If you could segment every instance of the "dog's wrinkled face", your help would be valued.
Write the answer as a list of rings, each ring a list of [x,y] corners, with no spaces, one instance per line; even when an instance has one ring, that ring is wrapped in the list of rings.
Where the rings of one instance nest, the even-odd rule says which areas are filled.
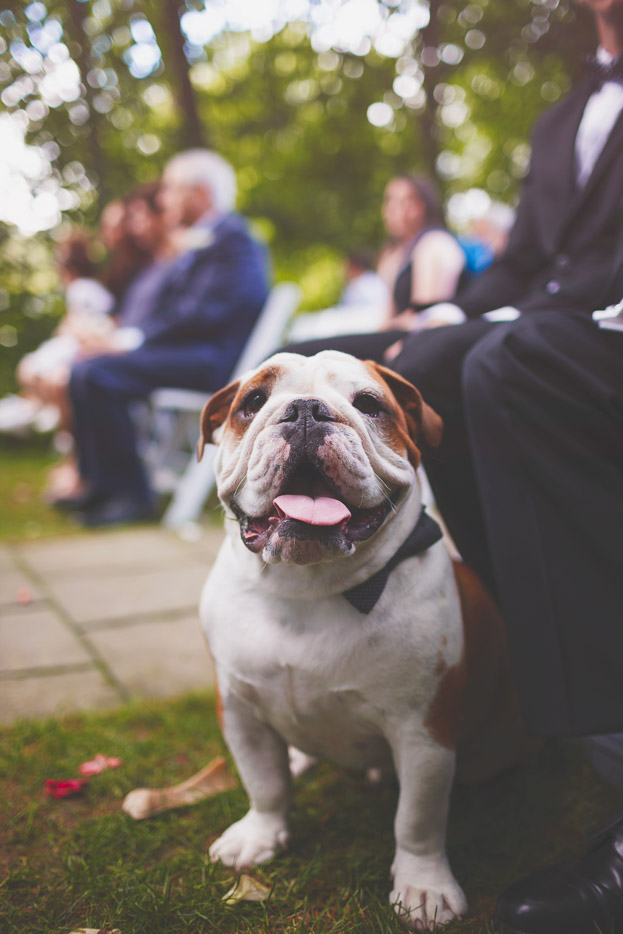
[[[208,441],[221,443],[215,466],[219,495],[224,505],[239,522],[243,543],[267,563],[307,565],[354,553],[358,544],[374,536],[411,488],[420,455],[414,441],[420,433],[433,445],[440,442],[442,421],[422,400],[418,390],[388,369],[333,351],[326,351],[308,359],[294,354],[277,354],[247,378],[230,385],[211,398],[203,412],[199,455]]]

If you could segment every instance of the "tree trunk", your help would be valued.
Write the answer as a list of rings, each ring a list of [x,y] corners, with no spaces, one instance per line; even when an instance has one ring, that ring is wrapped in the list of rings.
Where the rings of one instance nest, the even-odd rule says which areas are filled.
[[[163,57],[165,68],[169,70],[173,87],[173,94],[181,115],[182,123],[180,130],[180,148],[199,147],[206,145],[207,135],[200,121],[194,89],[190,80],[189,65],[184,50],[185,39],[181,28],[179,0],[159,0],[153,5],[154,13],[152,23]]]

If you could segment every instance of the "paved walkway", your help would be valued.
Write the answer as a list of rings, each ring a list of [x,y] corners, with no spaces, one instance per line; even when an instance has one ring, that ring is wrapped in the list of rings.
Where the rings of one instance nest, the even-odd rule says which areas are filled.
[[[211,686],[212,668],[199,623],[197,608],[201,587],[220,544],[223,532],[205,528],[199,541],[191,543],[164,529],[152,527],[115,531],[103,531],[47,541],[0,546],[0,721],[9,722],[19,717],[37,717],[84,709],[111,707],[133,697],[168,696]]]

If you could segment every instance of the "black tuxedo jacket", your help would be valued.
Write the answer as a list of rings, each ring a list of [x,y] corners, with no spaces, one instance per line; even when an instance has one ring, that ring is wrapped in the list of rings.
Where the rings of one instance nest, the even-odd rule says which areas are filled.
[[[576,185],[575,137],[592,88],[585,82],[540,118],[533,133],[531,166],[522,190],[517,215],[506,251],[500,259],[457,294],[456,301],[470,318],[505,305],[511,305],[523,312],[558,308],[586,312],[620,301],[623,291],[623,113],[619,116],[588,180],[582,189]]]

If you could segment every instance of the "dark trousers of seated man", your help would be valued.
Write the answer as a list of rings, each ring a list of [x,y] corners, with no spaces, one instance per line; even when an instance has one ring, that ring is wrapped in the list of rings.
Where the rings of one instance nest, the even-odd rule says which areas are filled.
[[[144,346],[128,353],[103,355],[77,362],[72,369],[69,385],[80,474],[94,500],[125,497],[148,510],[152,505],[152,494],[138,450],[135,429],[129,410],[130,403],[134,400],[147,398],[154,389],[164,387],[191,389],[208,392],[220,388],[226,381],[234,361],[215,347],[200,345]]]
[[[444,420],[444,437],[439,449],[423,449],[423,462],[440,511],[463,557],[495,593],[504,614],[524,721],[537,734],[564,736],[623,731],[623,565],[620,542],[623,526],[623,333],[598,329],[587,313],[529,312],[513,323],[494,324],[479,318],[405,337],[404,350],[390,365],[413,383]],[[291,348],[307,354],[330,347],[382,362],[384,349],[405,333],[388,332],[383,334],[339,337]]]
[[[587,314],[537,311],[510,323],[492,326],[480,320],[411,337],[393,366],[418,386],[424,397],[445,418],[445,438],[439,450],[425,452],[424,463],[443,515],[464,556],[487,579],[492,579],[503,611],[523,715],[528,728],[539,734],[565,736],[623,731],[623,563],[620,550],[623,524],[623,333],[598,329]]]

